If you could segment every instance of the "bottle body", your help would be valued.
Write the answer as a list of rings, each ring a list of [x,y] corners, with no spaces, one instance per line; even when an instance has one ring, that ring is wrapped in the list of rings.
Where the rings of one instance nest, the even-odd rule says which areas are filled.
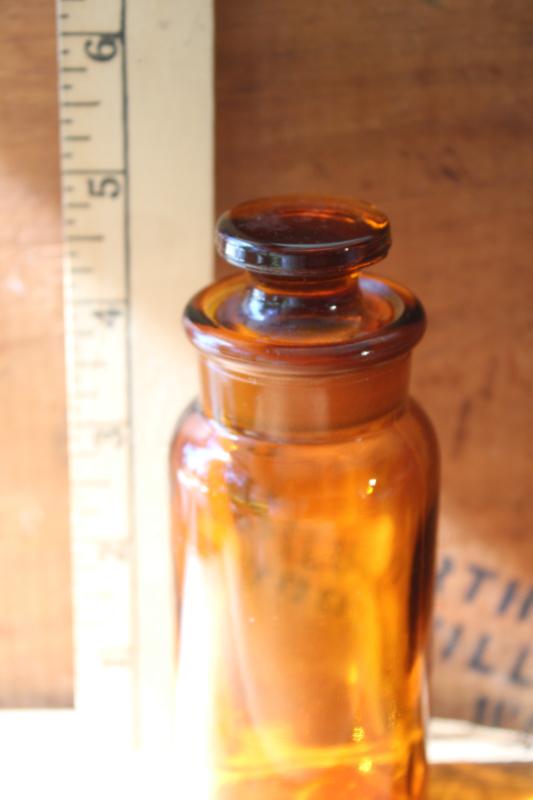
[[[173,442],[171,458],[175,568],[178,603],[178,678],[180,696],[196,714],[189,741],[203,779],[202,800],[328,800],[343,797],[404,800],[423,797],[425,766],[424,747],[425,657],[431,604],[438,474],[438,451],[430,424],[416,404],[407,398],[408,359],[401,359],[381,376],[375,367],[363,379],[340,384],[310,376],[280,378],[257,375],[240,386],[238,378],[204,358],[202,404],[187,413]],[[280,397],[287,399],[280,412]]]
[[[230,209],[217,223],[217,249],[224,258],[245,272],[202,289],[188,304],[184,317],[185,329],[200,355],[200,405],[189,411],[175,437],[171,458],[176,588],[178,603],[178,719],[184,796],[202,800],[420,800],[424,795],[425,773],[424,738],[426,650],[431,605],[438,475],[437,447],[430,423],[408,396],[410,353],[424,332],[425,316],[419,300],[407,289],[384,278],[360,276],[360,270],[384,257],[391,244],[387,216],[369,204],[345,199],[301,195],[253,200]]]

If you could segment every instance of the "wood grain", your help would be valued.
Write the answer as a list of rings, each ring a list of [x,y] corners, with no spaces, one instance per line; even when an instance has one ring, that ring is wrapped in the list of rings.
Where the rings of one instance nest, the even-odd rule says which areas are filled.
[[[54,6],[34,0],[21,4],[13,0],[2,3],[0,84],[0,406],[3,422],[0,432],[0,706],[63,706],[72,703],[72,644],[70,597],[61,277],[60,262],[60,231]]]
[[[471,764],[433,765],[430,770],[429,793],[430,800],[530,800],[533,787],[533,765],[529,763],[522,764]]]
[[[528,649],[532,615],[519,619],[530,590],[533,561],[530,437],[532,428],[533,252],[533,81],[533,6],[520,0],[469,2],[458,0],[359,2],[332,0],[328,3],[222,0],[216,4],[217,212],[245,198],[299,190],[361,196],[389,212],[395,246],[380,271],[408,284],[422,297],[429,315],[429,330],[415,357],[413,391],[433,418],[441,441],[443,460],[441,552],[453,559],[454,572],[438,596],[437,610],[441,623],[435,635],[435,712],[474,719],[483,696],[491,700],[484,721],[524,728],[533,723],[533,654]],[[472,581],[471,564],[495,573],[470,600],[465,600]],[[507,585],[514,580],[518,590],[503,612],[498,611]],[[451,654],[443,655],[457,623],[464,627]],[[525,647],[520,682],[511,680],[512,667]],[[483,659],[473,659],[481,637],[488,637]]]

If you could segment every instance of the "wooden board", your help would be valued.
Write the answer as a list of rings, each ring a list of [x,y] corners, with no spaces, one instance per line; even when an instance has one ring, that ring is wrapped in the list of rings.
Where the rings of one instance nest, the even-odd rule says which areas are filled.
[[[68,706],[72,701],[72,656],[63,349],[56,79],[54,7],[34,0],[22,4],[8,0],[2,4],[0,83],[0,404],[2,419],[0,437],[0,706]]]
[[[429,794],[430,800],[495,800],[530,800],[533,783],[533,764],[493,764],[489,765],[469,764],[451,764],[449,765],[435,765],[430,769]]]
[[[434,679],[435,712],[520,728],[533,725],[533,653],[528,649],[533,615],[532,576],[533,560],[530,439],[533,423],[532,323],[533,177],[533,49],[533,5],[517,0],[508,2],[449,0],[366,2],[331,0],[327,4],[223,0],[217,3],[216,101],[217,105],[217,211],[249,197],[300,190],[361,196],[387,211],[392,220],[394,247],[382,271],[411,286],[422,298],[429,314],[430,328],[416,355],[412,390],[429,412],[438,430],[443,454],[443,493],[441,523],[441,567],[445,572],[438,597]]]

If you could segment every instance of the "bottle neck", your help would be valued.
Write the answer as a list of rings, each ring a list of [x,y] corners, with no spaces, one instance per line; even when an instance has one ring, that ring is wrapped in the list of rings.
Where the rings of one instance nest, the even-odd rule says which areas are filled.
[[[407,399],[410,367],[410,353],[388,361],[345,373],[295,373],[254,370],[229,361],[200,356],[201,404],[205,414],[224,426],[239,432],[274,439],[296,439],[333,433],[367,424],[401,408]]]
[[[365,313],[357,272],[352,272],[347,274],[327,279],[318,280],[284,279],[274,276],[250,276],[248,285],[242,297],[240,312],[242,322],[251,329],[260,329],[263,335],[290,337],[299,334],[308,336],[309,318],[319,319],[323,327],[325,320],[330,328],[335,324],[341,328],[346,317],[352,322],[357,315],[362,321]]]

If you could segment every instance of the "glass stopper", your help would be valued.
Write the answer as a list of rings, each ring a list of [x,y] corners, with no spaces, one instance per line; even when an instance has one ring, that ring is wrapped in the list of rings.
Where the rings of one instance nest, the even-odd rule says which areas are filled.
[[[373,206],[357,200],[309,195],[291,195],[252,200],[237,205],[222,215],[218,221],[216,231],[217,250],[224,259],[235,266],[259,273],[291,277],[326,278],[328,274],[335,275],[351,272],[385,258],[391,244],[390,225],[387,216]]]

